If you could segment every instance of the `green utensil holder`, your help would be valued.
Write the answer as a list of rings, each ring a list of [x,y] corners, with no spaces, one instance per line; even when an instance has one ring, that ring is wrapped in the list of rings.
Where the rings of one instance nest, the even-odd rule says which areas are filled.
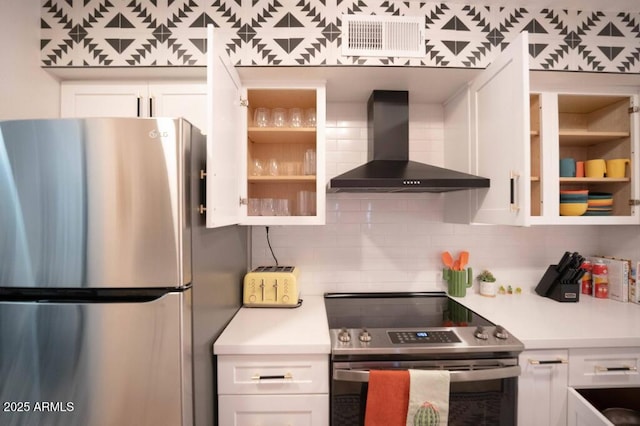
[[[448,295],[455,297],[466,297],[466,289],[471,287],[473,282],[473,272],[471,267],[460,271],[445,268],[443,271],[443,278],[448,284]]]

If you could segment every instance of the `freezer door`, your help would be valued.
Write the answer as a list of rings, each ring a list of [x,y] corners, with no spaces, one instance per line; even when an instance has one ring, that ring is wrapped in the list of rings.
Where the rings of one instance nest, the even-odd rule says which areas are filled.
[[[157,300],[145,303],[63,304],[0,302],[0,426],[41,426],[188,425],[193,423],[191,355],[191,290],[184,292],[169,293]]]
[[[189,160],[191,133],[197,133],[189,123],[181,119],[92,118],[80,120],[24,120],[0,122],[0,266],[0,287],[161,287],[179,287],[191,282],[190,255],[189,209],[191,197],[189,186]]]

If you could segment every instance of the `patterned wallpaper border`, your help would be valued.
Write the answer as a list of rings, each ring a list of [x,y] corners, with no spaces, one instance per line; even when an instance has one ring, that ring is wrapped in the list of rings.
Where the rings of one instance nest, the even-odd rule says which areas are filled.
[[[624,73],[640,73],[640,13],[539,9],[512,6],[502,7],[429,2],[376,0],[43,0],[41,12],[41,63],[43,67],[129,67],[152,66],[204,66],[206,62],[206,25],[212,22],[224,40],[233,64],[245,66],[303,66],[344,65],[484,68],[520,31],[529,30],[530,69],[539,70],[561,70]],[[426,16],[426,55],[421,58],[387,58],[343,57],[341,53],[341,17],[344,13]]]

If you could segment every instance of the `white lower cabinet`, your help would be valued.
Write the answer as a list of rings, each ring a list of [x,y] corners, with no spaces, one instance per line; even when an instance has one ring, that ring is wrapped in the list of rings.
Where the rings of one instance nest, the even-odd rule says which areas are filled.
[[[567,401],[566,396],[568,381],[568,350],[529,350],[522,353],[518,359],[522,370],[518,387],[518,426],[538,426],[542,425],[555,426],[561,426],[566,425]]]
[[[329,422],[329,385],[328,380],[329,368],[327,355],[218,355],[218,390],[219,424],[225,426],[256,425],[327,426]]]

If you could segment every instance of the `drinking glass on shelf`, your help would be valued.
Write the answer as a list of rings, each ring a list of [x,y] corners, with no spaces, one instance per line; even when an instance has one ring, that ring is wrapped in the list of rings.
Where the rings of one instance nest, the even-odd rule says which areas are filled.
[[[316,112],[315,108],[310,108],[305,110],[305,126],[308,127],[316,127],[316,123],[317,121],[316,116]]]
[[[268,171],[270,176],[278,176],[279,174],[279,165],[278,161],[274,158],[270,158],[268,164]]]
[[[272,120],[274,128],[275,127],[285,127],[287,124],[286,110],[283,108],[275,108],[273,111],[272,116]]]
[[[301,169],[301,164],[298,162],[289,161],[291,162],[285,162],[281,164],[281,169],[284,175],[291,176],[297,176],[301,174],[300,167]]]
[[[254,118],[254,122],[257,127],[268,127],[270,123],[270,113],[269,109],[261,107],[255,110]]]
[[[275,212],[276,216],[288,216],[290,215],[289,204],[289,200],[287,199],[276,199],[275,202]]]
[[[303,116],[303,112],[301,108],[293,108],[289,110],[289,123],[291,127],[296,127],[294,128],[302,127],[304,119]]]
[[[298,192],[297,197],[297,216],[310,216],[315,214],[315,192],[311,191],[307,191],[303,190]]]
[[[303,166],[303,171],[304,175],[315,175],[316,171],[316,154],[314,150],[310,149],[305,151]]]
[[[253,176],[260,176],[264,174],[264,166],[261,160],[259,159],[253,159],[252,163],[251,174]]]
[[[262,216],[273,216],[275,215],[275,211],[274,200],[271,198],[265,198],[261,199],[261,206],[260,211]]]
[[[248,215],[251,216],[259,216],[260,214],[261,207],[261,203],[260,199],[254,198],[249,198],[248,203]]]

